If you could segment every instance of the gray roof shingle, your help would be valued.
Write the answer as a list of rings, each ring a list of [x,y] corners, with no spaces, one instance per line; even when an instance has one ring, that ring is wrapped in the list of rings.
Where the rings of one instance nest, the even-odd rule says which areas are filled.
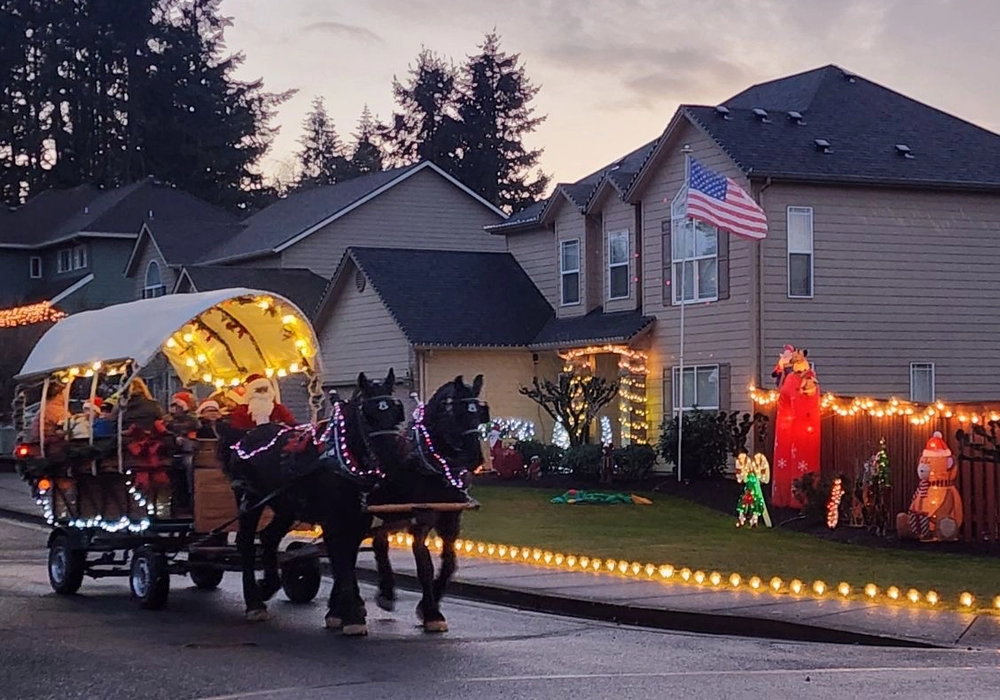
[[[186,222],[154,220],[146,223],[167,264],[172,266],[193,264],[203,256],[205,250],[218,246],[235,236],[243,229],[243,225],[235,220],[231,223],[191,221]]]
[[[558,184],[555,189],[561,189],[578,208],[582,210],[586,207],[602,181],[607,177],[622,194],[627,190],[628,186],[641,169],[658,142],[658,138],[643,145],[613,162],[575,182]],[[485,227],[488,232],[504,233],[523,228],[527,228],[538,223],[551,197],[560,195],[554,191],[550,198],[535,203],[521,211],[514,214],[502,222]]]
[[[725,119],[711,106],[687,106],[682,108],[693,121],[702,126],[748,175],[825,182],[927,186],[1000,188],[1000,136],[989,131],[917,101],[833,65],[750,87],[723,103],[730,111]],[[767,110],[769,123],[764,123],[752,112],[756,108]],[[831,152],[824,152],[814,143],[816,138],[828,140]],[[895,148],[898,143],[908,146],[913,157],[906,157]],[[802,114],[802,123],[797,123],[788,114],[791,110]]]
[[[202,292],[228,288],[243,287],[271,292],[283,296],[298,306],[301,311],[313,319],[328,283],[326,279],[306,269],[296,269],[254,268],[219,266],[204,266],[194,265],[183,268],[197,290]]]
[[[207,251],[201,260],[208,263],[241,257],[248,257],[270,253],[281,244],[343,210],[387,184],[421,165],[413,165],[374,173],[332,185],[319,187],[292,194],[272,204],[244,221],[245,227],[239,234]]]
[[[142,225],[152,211],[152,220],[170,222],[189,220],[230,223],[237,220],[232,215],[186,192],[148,178],[134,183],[103,192],[89,185],[83,185],[67,190],[51,190],[40,193],[0,221],[0,244],[39,247],[83,233],[123,234],[137,236]]]
[[[621,312],[604,313],[599,307],[585,315],[567,318],[551,318],[530,345],[537,348],[596,343],[626,342],[655,321],[655,317],[642,315],[640,310]]]
[[[510,253],[362,248],[350,248],[347,254],[365,275],[409,341],[414,345],[464,347],[526,347],[552,316],[553,310]]]

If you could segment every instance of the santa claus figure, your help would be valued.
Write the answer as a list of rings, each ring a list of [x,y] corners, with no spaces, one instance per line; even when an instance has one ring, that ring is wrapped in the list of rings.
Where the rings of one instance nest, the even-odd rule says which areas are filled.
[[[295,425],[295,418],[288,409],[277,401],[277,392],[270,379],[258,374],[253,374],[248,377],[244,384],[246,388],[246,403],[238,405],[232,412],[230,416],[230,422],[232,427],[239,430],[249,430],[261,425],[272,423],[278,423],[288,425]]]
[[[804,503],[796,495],[794,481],[820,469],[820,417],[821,401],[819,385],[815,373],[807,359],[807,352],[803,349],[794,349],[788,361],[780,360],[775,371],[789,369],[780,378],[774,433],[772,488],[772,504],[777,507],[800,509]]]

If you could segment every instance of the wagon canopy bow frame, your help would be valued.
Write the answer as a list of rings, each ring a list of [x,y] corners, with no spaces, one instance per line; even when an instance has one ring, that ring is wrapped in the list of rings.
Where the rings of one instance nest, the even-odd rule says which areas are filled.
[[[270,292],[245,288],[233,288],[201,293],[171,295],[121,304],[69,316],[48,330],[35,346],[16,379],[20,382],[39,380],[56,372],[89,367],[112,359],[131,360],[133,367],[145,367],[159,353],[163,353],[184,385],[200,382],[212,384],[217,388],[238,385],[254,372],[277,380],[298,372],[312,378],[321,372],[316,335],[306,315],[291,301]],[[215,322],[209,335],[204,329],[203,319],[214,312],[215,317],[233,318],[233,322],[220,329]]]

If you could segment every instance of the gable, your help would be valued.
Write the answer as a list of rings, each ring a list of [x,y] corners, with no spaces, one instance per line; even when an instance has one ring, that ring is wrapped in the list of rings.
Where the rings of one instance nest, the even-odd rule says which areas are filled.
[[[360,271],[352,260],[347,259],[330,290],[322,311],[316,322],[318,338],[322,352],[324,378],[326,382],[337,384],[352,384],[360,372],[382,375],[388,367],[395,367],[397,376],[403,377],[409,365],[410,343],[365,274]]]
[[[445,250],[481,250],[501,252],[506,248],[503,240],[484,231],[485,226],[500,221],[501,217],[475,200],[428,168],[414,174],[360,207],[338,218],[281,252],[282,267],[306,267],[325,277],[332,276],[349,246]]]

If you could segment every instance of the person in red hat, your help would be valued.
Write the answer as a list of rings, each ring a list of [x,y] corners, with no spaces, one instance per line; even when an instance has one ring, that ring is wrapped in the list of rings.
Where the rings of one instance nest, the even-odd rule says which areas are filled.
[[[277,392],[271,380],[259,374],[249,375],[244,383],[246,390],[246,403],[236,407],[230,415],[230,423],[233,428],[246,431],[265,424],[274,423],[289,425],[295,425],[295,418],[288,409],[277,401]]]

